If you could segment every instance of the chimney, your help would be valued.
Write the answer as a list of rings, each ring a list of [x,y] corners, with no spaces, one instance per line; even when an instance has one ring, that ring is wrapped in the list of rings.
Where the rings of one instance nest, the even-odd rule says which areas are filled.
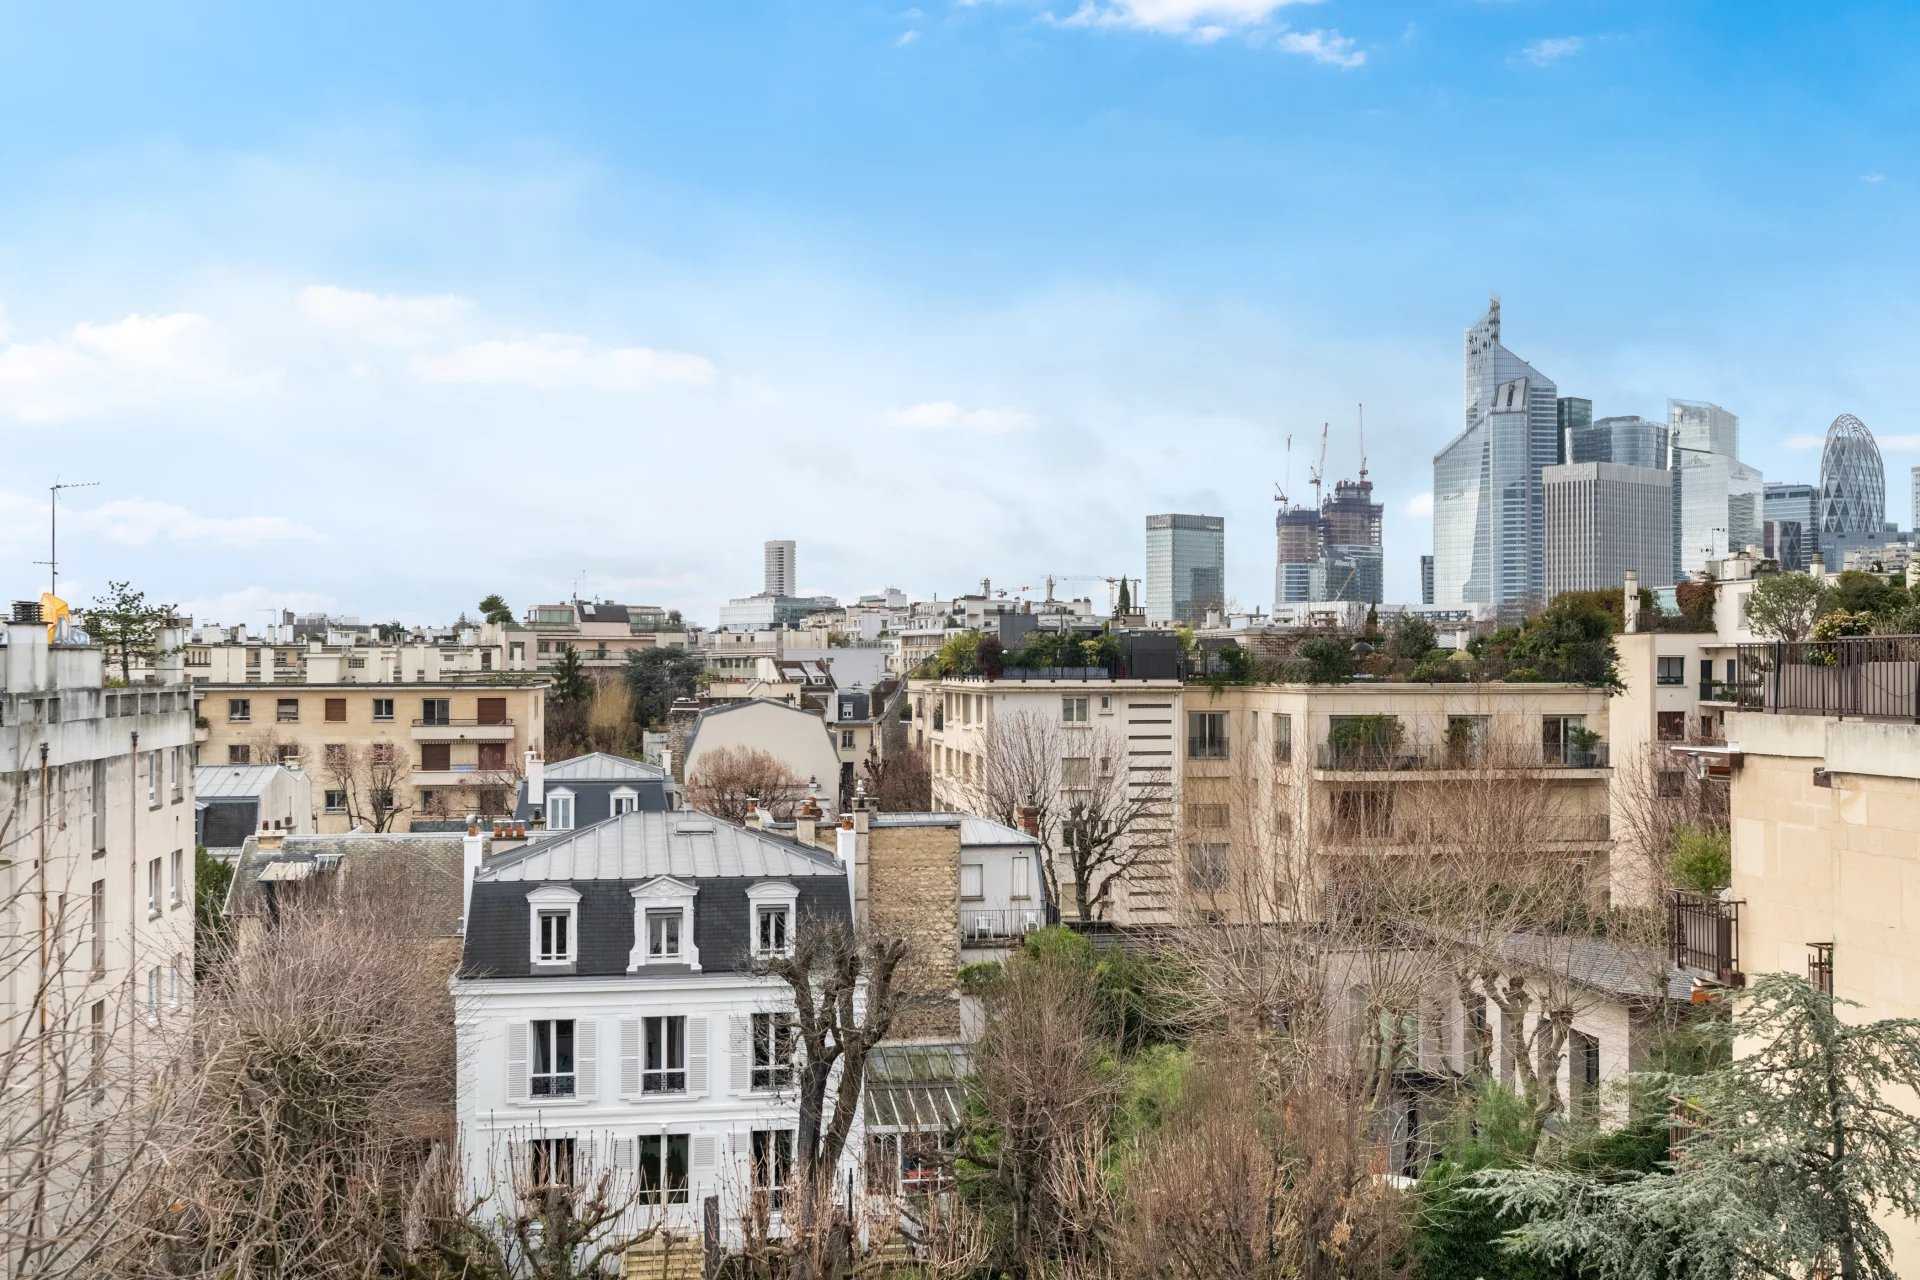
[[[525,757],[525,775],[527,804],[532,808],[539,809],[544,807],[544,765],[537,747],[528,747]]]
[[[1037,807],[1029,805],[1022,805],[1018,811],[1018,820],[1020,829],[1027,834],[1037,839],[1039,834],[1038,824],[1039,816],[1039,811]]]
[[[1823,579],[1825,574],[1825,566],[1822,554],[1816,553],[1810,558],[1808,573],[1816,579]]]
[[[1623,591],[1624,630],[1627,634],[1635,633],[1639,630],[1640,612],[1639,585],[1637,572],[1629,569],[1625,574]]]
[[[822,813],[820,806],[811,796],[795,813],[795,840],[804,845],[812,848],[815,844],[818,826]]]
[[[465,934],[471,911],[471,900],[475,879],[484,859],[488,843],[487,838],[481,831],[477,818],[470,815],[466,833],[463,839],[463,908],[461,932]]]
[[[751,829],[759,829],[763,826],[762,817],[757,798],[749,797],[746,802],[747,810],[742,824]]]
[[[261,831],[256,838],[256,852],[261,853],[271,853],[280,851],[284,844],[285,832],[269,822],[263,822]]]
[[[850,908],[857,913],[859,909],[857,894],[858,887],[856,870],[858,859],[859,835],[855,829],[853,816],[843,816],[836,830],[836,858],[844,867],[848,887]]]
[[[667,780],[671,781],[673,776],[673,753],[671,748],[663,748],[660,753],[661,767],[666,776]]]

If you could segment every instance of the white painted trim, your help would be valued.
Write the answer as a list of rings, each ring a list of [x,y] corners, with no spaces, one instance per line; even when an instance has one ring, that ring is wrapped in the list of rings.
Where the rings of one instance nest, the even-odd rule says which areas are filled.
[[[791,881],[765,880],[751,885],[747,890],[749,905],[750,952],[756,959],[772,954],[761,950],[759,935],[759,911],[764,906],[779,906],[786,911],[785,945],[780,954],[790,956],[793,950],[795,932],[797,925],[797,901],[799,894],[798,886]]]
[[[699,953],[694,937],[694,903],[699,890],[696,884],[670,876],[658,876],[630,890],[634,905],[634,944],[630,952],[628,970],[637,973],[652,967],[684,965],[696,972],[700,971]],[[650,956],[647,917],[649,911],[669,911],[676,909],[680,911],[680,954],[674,957],[656,959]]]
[[[530,964],[537,969],[544,967],[569,966],[576,963],[579,950],[578,907],[581,895],[566,885],[543,885],[528,893],[530,932]],[[550,960],[541,958],[540,919],[543,911],[555,911],[562,908],[567,912],[568,947],[566,957]]]

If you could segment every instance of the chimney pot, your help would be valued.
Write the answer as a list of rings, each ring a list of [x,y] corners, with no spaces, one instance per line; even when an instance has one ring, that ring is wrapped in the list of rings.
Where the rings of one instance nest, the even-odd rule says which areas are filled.
[[[1020,829],[1027,834],[1037,838],[1039,832],[1038,827],[1039,811],[1037,807],[1029,805],[1019,807],[1018,818]]]

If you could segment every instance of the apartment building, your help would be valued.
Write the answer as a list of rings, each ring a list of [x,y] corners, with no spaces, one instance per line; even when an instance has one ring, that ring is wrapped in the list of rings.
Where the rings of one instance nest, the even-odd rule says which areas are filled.
[[[124,689],[106,687],[102,651],[63,623],[51,641],[36,604],[16,604],[0,643],[0,1065],[6,1101],[0,1108],[0,1151],[23,1152],[22,1141],[49,1139],[48,1199],[38,1206],[27,1197],[0,1198],[0,1237],[17,1245],[61,1231],[70,1214],[87,1214],[112,1184],[117,1136],[135,1127],[126,1118],[191,1004],[194,896],[194,795],[191,693],[177,681]],[[0,1276],[12,1275],[19,1258],[0,1249]]]
[[[509,814],[526,751],[543,743],[547,678],[529,675],[395,682],[315,680],[310,667],[307,681],[212,683],[199,686],[198,756],[203,764],[277,763],[301,768],[312,775],[316,833],[331,834],[358,828],[385,831],[407,831],[416,819]]]
[[[185,641],[180,658],[190,682],[196,685],[305,682],[393,683],[486,676],[497,673],[532,670],[527,642],[503,635],[498,628],[469,626],[439,638],[383,642],[363,631],[328,631],[323,637],[296,633],[292,627],[270,628],[268,636],[249,636],[245,627],[196,627]],[[141,682],[147,674],[136,667],[133,682]]]
[[[1920,704],[1920,637],[1903,636],[1740,649],[1740,706],[1726,715],[1726,746],[1700,748],[1700,766],[1729,773],[1733,881],[1715,928],[1690,932],[1709,952],[1697,966],[1719,975],[1779,971],[1804,975],[1819,988],[1860,1007],[1846,1010],[1847,1021],[1920,1016],[1920,722],[1914,711]],[[1889,1213],[1881,1222],[1893,1244],[1892,1262],[1901,1274],[1920,1274],[1920,1224]],[[1901,1096],[1896,1103],[1912,1110],[1920,1100]]]
[[[536,605],[526,611],[524,625],[488,629],[490,636],[497,632],[496,643],[510,650],[515,645],[525,646],[530,651],[535,669],[546,671],[557,666],[564,648],[570,645],[590,672],[600,675],[623,671],[632,653],[663,647],[688,647],[691,634],[677,611],[657,606],[574,600],[569,602]]]

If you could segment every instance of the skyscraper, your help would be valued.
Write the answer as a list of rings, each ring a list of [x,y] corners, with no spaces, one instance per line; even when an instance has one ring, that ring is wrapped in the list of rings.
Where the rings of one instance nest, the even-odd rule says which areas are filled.
[[[1706,569],[1709,563],[1748,546],[1760,546],[1763,542],[1764,481],[1759,471],[1724,453],[1686,448],[1672,448],[1671,455],[1674,580],[1679,581]]]
[[[1607,417],[1570,430],[1570,463],[1607,462],[1621,465],[1665,469],[1668,464],[1667,452],[1670,432],[1667,425],[1630,415]]]
[[[1544,584],[1543,554],[1544,520],[1541,470],[1558,462],[1560,414],[1556,384],[1502,345],[1498,298],[1465,334],[1465,426],[1434,458],[1434,516],[1435,602],[1441,606],[1530,604],[1540,601]]]
[[[1776,533],[1774,555],[1786,570],[1803,570],[1808,567],[1812,556],[1819,553],[1817,510],[1818,486],[1800,482],[1769,482],[1764,487],[1764,522],[1782,527]],[[1785,527],[1791,525],[1798,530],[1789,536]]]
[[[796,543],[792,540],[770,540],[764,543],[764,594],[789,597],[796,595]]]
[[[1586,398],[1561,396],[1557,401],[1557,426],[1561,440],[1560,462],[1578,461],[1568,453],[1569,433],[1583,430],[1592,424],[1592,401]]]
[[[1882,460],[1874,438],[1864,423],[1852,414],[1842,413],[1834,419],[1827,432],[1821,461],[1817,518],[1819,543],[1829,569],[1843,568],[1848,550],[1885,545],[1886,486]]]
[[[1545,588],[1548,599],[1568,590],[1597,590],[1620,587],[1628,570],[1636,573],[1642,586],[1659,587],[1672,583],[1671,474],[1665,470],[1603,462],[1581,462],[1547,468],[1543,474],[1546,521]]]
[[[1738,416],[1720,406],[1709,402],[1669,399],[1668,408],[1672,447],[1718,453],[1730,458],[1738,456]]]
[[[1308,507],[1283,505],[1276,517],[1275,604],[1339,601],[1383,602],[1383,504],[1373,502],[1373,487],[1363,467],[1358,481],[1339,480],[1317,511]]]
[[[1920,538],[1920,466],[1916,466],[1911,469],[1910,477],[1911,489],[1911,523],[1908,528],[1915,533]]]
[[[1423,554],[1420,558],[1421,590],[1421,604],[1431,606],[1434,602],[1434,557],[1430,554]],[[1920,468],[1916,468],[1916,472],[1920,474]]]
[[[1183,514],[1158,514],[1146,516],[1146,577],[1144,587],[1144,605],[1149,621],[1190,623],[1203,620],[1208,610],[1225,610],[1224,517]]]

